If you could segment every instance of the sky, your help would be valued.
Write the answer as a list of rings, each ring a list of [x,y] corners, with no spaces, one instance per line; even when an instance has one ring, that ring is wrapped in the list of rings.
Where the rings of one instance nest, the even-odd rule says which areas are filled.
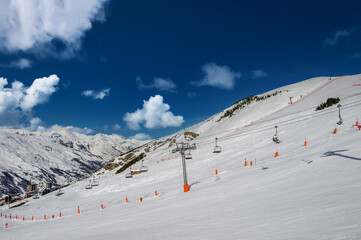
[[[237,101],[250,95],[260,94],[272,89],[318,76],[361,74],[361,3],[357,1],[208,1],[79,0],[75,1],[67,0],[0,0],[0,126],[11,128],[25,128],[31,130],[53,130],[64,127],[71,131],[87,134],[118,134],[127,138],[152,139],[168,135],[206,119],[230,106]]]

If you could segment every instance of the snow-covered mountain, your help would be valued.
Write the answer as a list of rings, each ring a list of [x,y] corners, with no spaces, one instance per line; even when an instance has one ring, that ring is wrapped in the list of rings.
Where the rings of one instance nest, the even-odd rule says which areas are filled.
[[[143,144],[143,142],[132,139],[125,139],[117,135],[109,135],[99,134],[92,136],[69,132],[66,128],[48,132],[33,132],[21,129],[20,130],[0,129],[0,196],[6,192],[14,193],[26,191],[30,181],[37,183],[41,181],[50,181],[53,183],[62,184],[88,176],[109,161],[119,155]]]
[[[83,180],[66,187],[63,195],[49,194],[37,200],[31,199],[22,206],[14,209],[1,208],[0,227],[10,224],[1,233],[3,238],[70,239],[215,239],[361,239],[361,150],[360,146],[361,132],[355,125],[361,117],[361,75],[331,78],[323,77],[314,78],[244,99],[206,120],[182,131],[148,143],[116,158],[95,174],[100,185],[90,189],[84,189],[89,181]],[[192,159],[187,160],[187,173],[190,192],[183,193],[182,162],[179,153],[172,153],[176,142],[186,141],[197,145],[197,149],[191,151]],[[316,112],[316,107],[329,98],[340,98],[342,125],[336,125],[339,120],[337,104]],[[131,162],[133,171],[141,168],[141,159],[149,171],[126,178]],[[271,141],[277,124],[280,143]],[[24,221],[3,217],[11,215],[24,216]],[[216,136],[221,153],[213,153]]]

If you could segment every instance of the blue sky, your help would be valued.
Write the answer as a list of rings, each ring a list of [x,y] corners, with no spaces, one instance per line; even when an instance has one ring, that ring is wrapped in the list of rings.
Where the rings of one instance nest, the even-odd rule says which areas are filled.
[[[194,124],[209,117],[245,97],[316,76],[355,74],[360,73],[361,55],[361,4],[357,1],[149,1],[108,0],[51,1],[43,6],[31,0],[17,4],[10,0],[0,0],[0,77],[8,79],[0,87],[0,125],[15,128],[21,127],[36,130],[55,129],[62,126],[74,131],[94,134],[100,132],[110,134],[115,133],[127,137],[133,136],[158,138]],[[10,87],[15,80],[25,86],[17,89]]]

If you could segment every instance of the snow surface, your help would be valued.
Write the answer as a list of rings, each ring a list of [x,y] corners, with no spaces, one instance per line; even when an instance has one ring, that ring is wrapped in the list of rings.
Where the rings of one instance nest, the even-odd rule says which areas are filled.
[[[37,200],[31,199],[25,205],[13,209],[1,208],[0,229],[0,239],[194,239],[361,239],[361,131],[354,127],[357,118],[361,118],[361,87],[352,85],[361,83],[361,74],[330,79],[323,77],[315,78],[281,88],[282,94],[252,104],[237,112],[231,117],[217,121],[223,112],[186,130],[197,132],[201,135],[190,143],[197,143],[197,149],[192,152],[193,159],[187,161],[188,181],[191,187],[190,192],[184,193],[181,157],[177,154],[172,154],[168,144],[147,153],[144,163],[150,170],[127,180],[124,176],[128,171],[115,175],[116,169],[99,175],[100,185],[90,190],[84,189],[89,180],[77,182],[63,189],[65,193],[58,197],[53,192]],[[335,106],[316,112],[314,108],[330,97],[341,97],[341,113],[345,124],[338,126],[338,110]],[[213,153],[214,137],[218,137],[222,152],[218,154]],[[275,144],[272,140],[276,123],[281,144]],[[174,137],[179,141],[183,139],[182,131],[163,139]],[[292,95],[295,104],[287,104]],[[277,150],[280,157],[273,157]],[[339,132],[333,134],[335,126]],[[304,147],[305,137],[308,143]],[[131,202],[125,203],[126,197]],[[245,168],[245,158],[248,164]],[[254,166],[249,166],[251,160]],[[58,217],[60,211],[63,217]],[[31,215],[36,219],[31,221]],[[24,215],[25,221],[20,220]],[[5,230],[5,223],[9,224]],[[215,175],[216,168],[219,173]]]

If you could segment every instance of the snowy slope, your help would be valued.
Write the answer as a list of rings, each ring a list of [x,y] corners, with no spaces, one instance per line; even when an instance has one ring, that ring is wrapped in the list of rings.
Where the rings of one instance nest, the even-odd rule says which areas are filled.
[[[89,176],[93,172],[115,157],[136,147],[144,143],[143,142],[129,139],[125,139],[117,135],[111,135],[109,136],[101,134],[90,136],[70,132],[65,129],[61,129],[50,132],[32,132],[25,130],[18,130],[0,129],[0,179],[2,184],[0,186],[0,196],[6,192],[15,193],[22,192],[27,190],[27,185],[30,181],[37,182],[46,180],[54,183],[63,184],[69,181]]]
[[[235,111],[232,117],[217,121],[225,112],[217,114],[210,119],[187,129],[200,134],[193,142],[197,144],[197,149],[191,152],[193,159],[187,161],[188,180],[191,187],[190,193],[183,193],[182,167],[179,155],[170,153],[174,146],[169,139],[183,140],[184,136],[182,131],[136,150],[138,154],[145,151],[144,165],[148,166],[149,171],[128,179],[124,177],[127,172],[115,174],[118,168],[108,171],[102,170],[98,172],[100,185],[90,190],[85,190],[86,180],[77,182],[64,189],[64,194],[58,197],[53,193],[38,200],[31,199],[23,206],[12,209],[2,208],[0,236],[5,239],[33,238],[40,239],[194,239],[361,239],[361,151],[360,144],[361,132],[353,126],[361,114],[361,75],[332,78],[315,78],[274,90],[283,92],[259,102],[253,102],[242,109]],[[341,110],[344,124],[337,127],[337,134],[333,134],[338,118],[338,110],[335,106],[316,112],[315,107],[330,97],[340,97]],[[218,137],[222,152],[218,154],[213,153],[214,137]],[[277,123],[281,144],[276,144],[271,140]],[[16,215],[25,217],[25,221],[13,219]],[[289,97],[293,97],[294,104],[288,104]],[[277,150],[279,157],[273,157]],[[304,147],[305,137],[308,143]],[[126,197],[131,202],[125,203]],[[4,229],[5,223],[10,225]]]

